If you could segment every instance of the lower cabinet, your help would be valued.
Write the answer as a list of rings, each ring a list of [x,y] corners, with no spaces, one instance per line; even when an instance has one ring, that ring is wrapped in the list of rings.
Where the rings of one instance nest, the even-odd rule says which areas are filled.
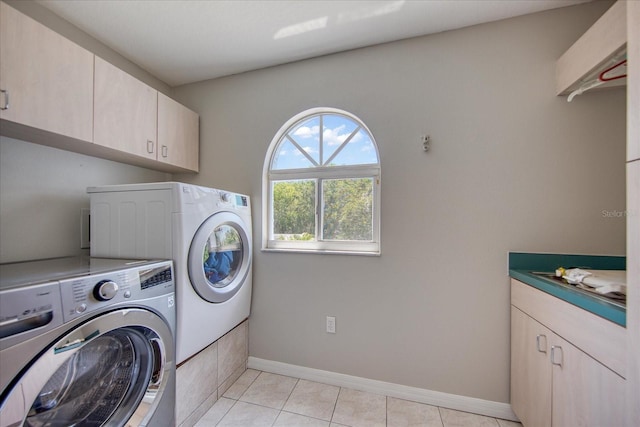
[[[552,367],[548,354],[548,342],[552,332],[531,318],[515,307],[511,305],[511,402],[512,408],[524,426],[539,427],[551,426],[552,396]]]
[[[511,305],[511,402],[513,410],[525,427],[575,427],[624,426],[626,422],[625,417],[625,380],[620,376],[531,317],[517,307]]]
[[[588,355],[561,338],[554,336],[551,342],[550,353],[553,374],[552,379],[553,386],[552,417],[552,426],[626,426],[625,380]]]

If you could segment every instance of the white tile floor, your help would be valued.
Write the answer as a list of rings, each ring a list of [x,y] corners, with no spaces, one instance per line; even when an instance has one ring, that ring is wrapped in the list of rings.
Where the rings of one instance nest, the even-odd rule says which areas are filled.
[[[359,427],[398,427],[402,426],[451,427],[518,427],[519,423],[427,405],[370,393],[264,372],[248,369],[224,394],[198,422],[195,427],[229,426],[308,427],[338,427],[342,426]]]

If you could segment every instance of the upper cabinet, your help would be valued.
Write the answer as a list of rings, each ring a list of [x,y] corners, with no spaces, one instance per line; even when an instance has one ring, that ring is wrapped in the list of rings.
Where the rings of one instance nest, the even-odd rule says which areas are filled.
[[[94,55],[4,3],[0,1],[0,91],[0,116],[4,128],[7,121],[85,141],[92,140],[93,106],[93,67]]]
[[[93,143],[154,160],[157,159],[157,146],[158,92],[154,89],[100,58],[95,56],[94,135]]]
[[[4,3],[0,3],[0,134],[11,137],[103,158],[168,172],[198,172],[199,115],[167,97],[151,87],[63,37]]]
[[[556,74],[556,91],[558,95],[565,95],[577,90],[584,86],[596,81],[602,72],[622,61],[625,57],[627,38],[627,1],[619,0],[581,36],[557,61]],[[617,85],[624,84],[626,79],[610,80],[606,85]]]
[[[158,147],[158,161],[165,162],[193,171],[198,171],[199,163],[199,116],[195,113],[187,108],[161,93],[158,93],[158,130],[157,135]]]
[[[627,19],[628,41],[628,59],[630,64],[629,69],[629,83],[627,89],[627,119],[628,133],[627,142],[628,146],[627,153],[627,161],[640,160],[640,2],[628,2],[627,6],[628,10]],[[628,220],[638,219],[637,216],[630,215]],[[630,212],[638,212],[638,210],[634,210],[628,208]]]

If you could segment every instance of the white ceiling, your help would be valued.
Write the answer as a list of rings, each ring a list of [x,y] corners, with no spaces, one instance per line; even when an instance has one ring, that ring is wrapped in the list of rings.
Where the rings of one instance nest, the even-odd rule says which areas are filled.
[[[116,51],[171,86],[180,85],[366,46],[449,30],[535,12],[582,3],[590,0],[381,0],[374,1],[307,0],[36,0],[41,4]]]

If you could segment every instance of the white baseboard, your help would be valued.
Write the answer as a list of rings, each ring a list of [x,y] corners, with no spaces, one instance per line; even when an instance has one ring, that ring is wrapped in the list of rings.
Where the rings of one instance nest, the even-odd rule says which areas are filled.
[[[421,403],[508,420],[518,421],[509,404],[429,390],[359,377],[268,360],[249,356],[247,366],[252,369],[299,378],[307,380],[379,394]]]

